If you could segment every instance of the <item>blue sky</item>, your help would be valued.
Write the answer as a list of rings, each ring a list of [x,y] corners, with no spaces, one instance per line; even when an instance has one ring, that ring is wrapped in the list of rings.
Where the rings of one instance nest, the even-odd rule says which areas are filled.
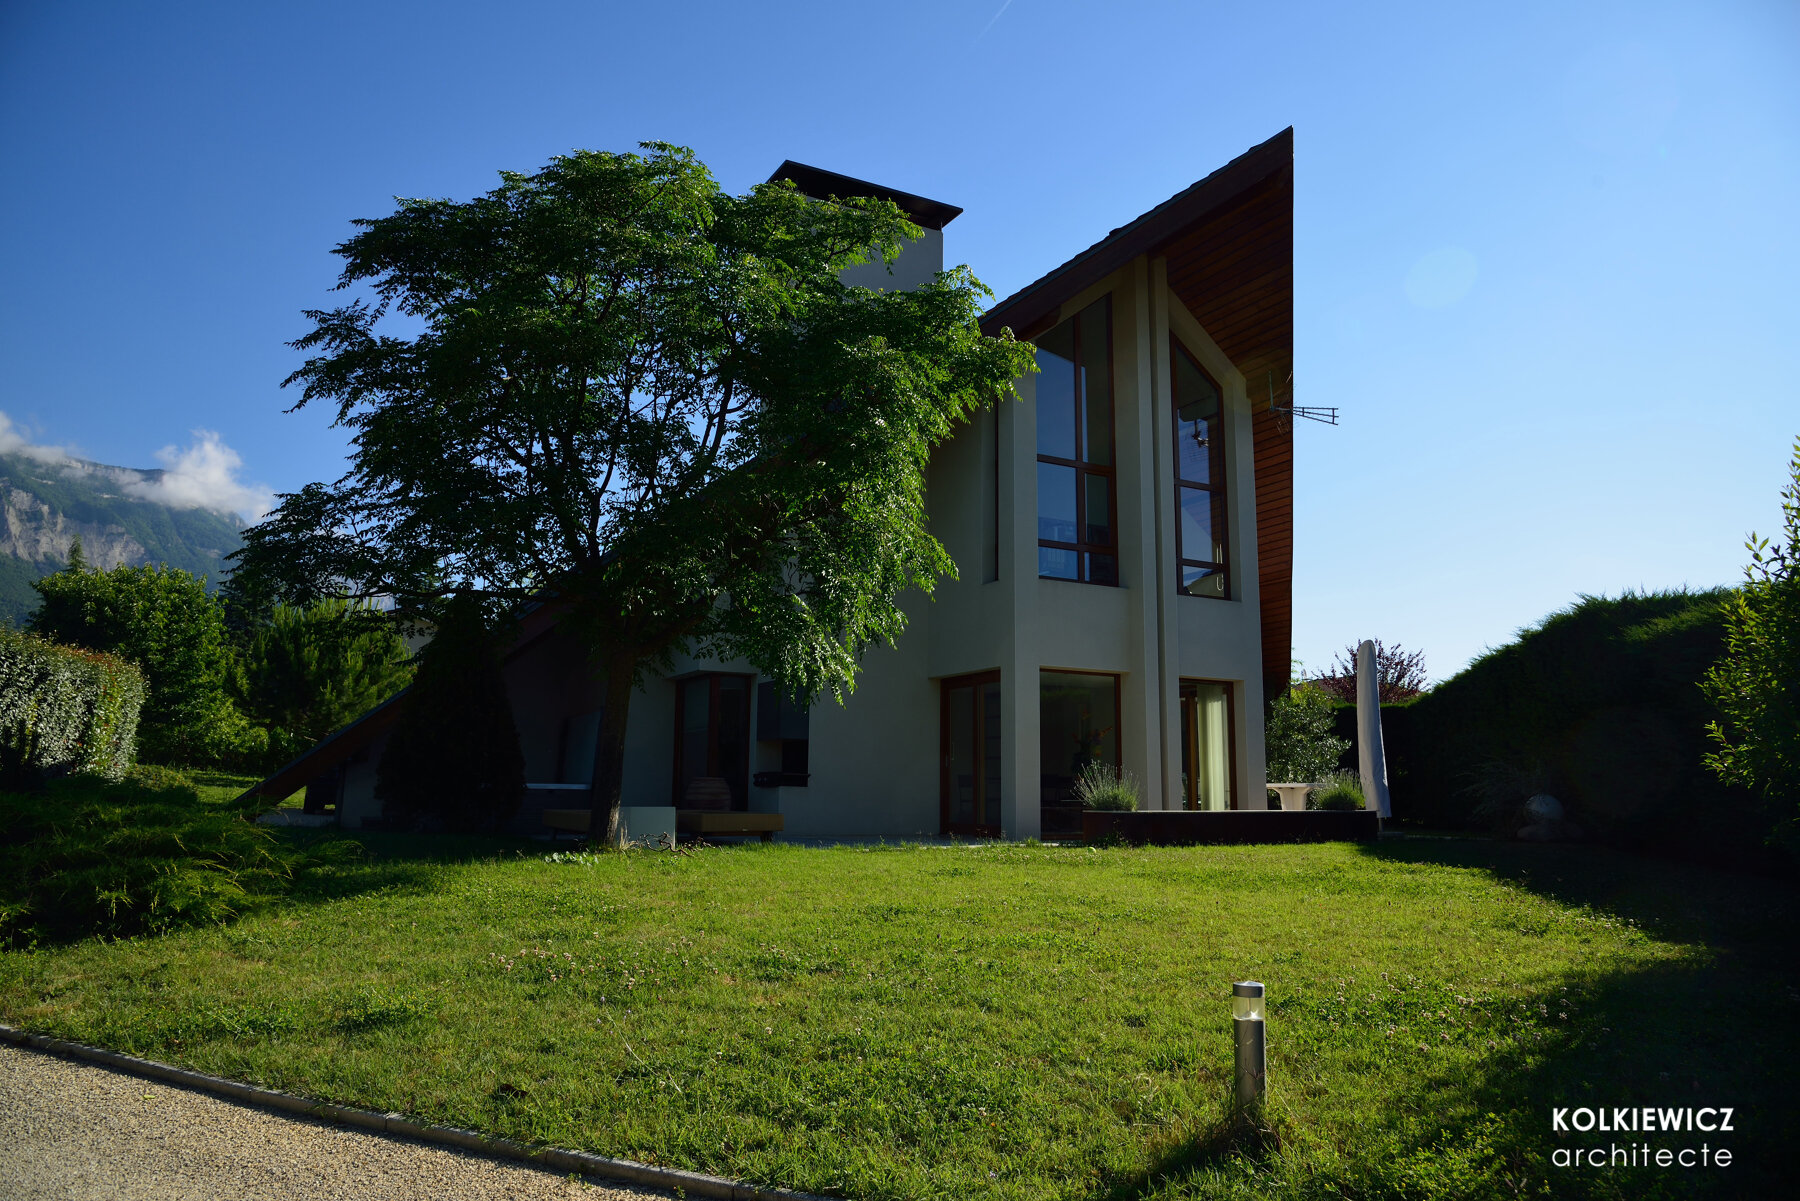
[[[348,220],[389,211],[392,195],[468,196],[571,147],[623,149],[644,138],[688,143],[737,191],[791,157],[963,205],[945,248],[1004,295],[1253,144],[1296,126],[1296,402],[1340,407],[1345,424],[1298,431],[1296,654],[1317,667],[1348,641],[1370,635],[1424,649],[1436,678],[1582,593],[1734,582],[1748,529],[1772,532],[1800,405],[1800,6],[1792,3],[1232,4],[1205,3],[621,4],[384,4],[304,5],[7,3],[0,13],[0,406],[23,437],[128,466],[213,447],[209,466],[243,484],[285,490],[337,472],[345,443],[321,413],[283,414],[301,309],[325,303]]]

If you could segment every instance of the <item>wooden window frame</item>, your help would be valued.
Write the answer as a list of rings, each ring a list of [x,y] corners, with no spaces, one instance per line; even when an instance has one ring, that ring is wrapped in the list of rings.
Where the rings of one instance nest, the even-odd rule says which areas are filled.
[[[1047,672],[1056,674],[1110,677],[1113,682],[1113,700],[1115,720],[1115,739],[1121,761],[1124,756],[1124,718],[1122,704],[1122,680],[1125,673],[1091,669],[1067,668],[1040,664],[1039,671],[1040,698],[1042,687],[1042,675]],[[1121,763],[1114,766],[1122,772],[1125,766]]]
[[[1176,543],[1176,563],[1175,582],[1178,595],[1203,600],[1230,600],[1232,595],[1231,549],[1229,523],[1231,506],[1227,486],[1228,457],[1226,444],[1228,440],[1225,391],[1201,363],[1199,357],[1187,349],[1176,334],[1170,333],[1170,383],[1174,504],[1173,519]],[[1176,356],[1184,356],[1202,376],[1212,384],[1220,400],[1217,445],[1211,448],[1213,473],[1216,482],[1207,483],[1185,480],[1181,474],[1182,400],[1176,389]],[[1182,533],[1184,491],[1203,491],[1214,497],[1221,516],[1220,528],[1213,531],[1224,558],[1219,562],[1187,556]],[[1190,567],[1215,571],[1222,576],[1223,593],[1217,597],[1183,591],[1182,570]]]
[[[671,801],[678,809],[682,807],[682,754],[685,735],[685,704],[686,686],[698,679],[709,680],[708,702],[709,716],[706,739],[709,776],[722,776],[719,763],[720,749],[719,697],[721,679],[738,678],[745,681],[746,699],[744,710],[744,769],[745,791],[744,804],[747,811],[749,802],[748,790],[752,780],[750,769],[750,748],[755,732],[752,715],[756,678],[753,673],[719,672],[699,672],[677,678],[673,682],[676,688],[672,764]]]
[[[1076,578],[1038,574],[1040,578],[1120,587],[1119,548],[1120,523],[1117,498],[1116,468],[1119,451],[1116,416],[1118,404],[1117,374],[1113,364],[1114,324],[1110,292],[1065,319],[1071,325],[1076,357],[1073,412],[1076,459],[1037,454],[1036,462],[1076,469],[1076,542],[1066,542],[1037,538],[1037,547],[1070,551],[1076,554]],[[1112,428],[1112,464],[1100,465],[1083,460],[1086,439],[1084,361],[1079,317],[1094,304],[1105,305],[1105,333],[1108,369],[1108,391],[1112,412],[1108,415]],[[1105,477],[1113,542],[1109,545],[1094,544],[1086,540],[1087,474]],[[1114,560],[1114,580],[1108,583],[1088,579],[1088,558],[1089,554],[1105,554]],[[1052,322],[1034,338],[1055,329],[1066,321]],[[1034,442],[1037,436],[1036,423],[1038,418],[1034,403]]]
[[[980,814],[986,801],[985,780],[980,770],[982,707],[982,687],[1001,683],[1001,670],[993,669],[939,680],[940,710],[939,730],[940,788],[940,835],[1003,838],[1004,814],[1002,803],[1001,823],[992,825],[979,821],[967,824],[951,822],[951,767],[949,751],[951,726],[950,721],[949,691],[960,686],[975,689],[975,706],[972,717],[977,735],[975,743],[978,757],[976,811]],[[1002,755],[1002,791],[1006,772],[1003,748]],[[1005,705],[1002,699],[1002,722]]]

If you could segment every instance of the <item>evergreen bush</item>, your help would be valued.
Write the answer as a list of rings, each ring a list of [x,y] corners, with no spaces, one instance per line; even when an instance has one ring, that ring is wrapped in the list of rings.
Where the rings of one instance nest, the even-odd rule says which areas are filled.
[[[121,778],[134,761],[139,717],[146,693],[144,678],[135,666],[110,655],[55,644],[37,636],[0,628],[0,780],[16,788],[42,776],[80,772],[112,779]]]
[[[330,597],[305,608],[276,606],[264,624],[249,632],[233,678],[234,697],[265,739],[256,767],[275,769],[388,699],[412,678],[409,651],[390,618],[363,604]]]
[[[1491,652],[1415,701],[1381,708],[1386,758],[1395,816],[1402,821],[1444,828],[1488,828],[1493,814],[1521,806],[1531,787],[1547,791],[1563,802],[1569,817],[1597,841],[1731,864],[1769,863],[1764,846],[1772,821],[1749,790],[1719,781],[1705,766],[1709,724],[1720,716],[1699,685],[1725,648],[1726,589],[1585,597]],[[1339,731],[1354,727],[1354,712],[1341,709]]]
[[[204,802],[189,780],[170,769],[137,767],[115,782],[85,775],[50,781],[46,788],[30,792],[0,791],[0,945],[17,947],[101,935],[117,937],[227,920],[263,898],[284,889],[295,868],[315,856],[278,842],[269,829],[253,824],[248,808]],[[356,844],[339,842],[336,847],[354,852]]]
[[[438,828],[461,832],[492,832],[513,815],[524,797],[524,762],[501,670],[501,653],[476,602],[460,597],[450,604],[431,641],[420,654],[415,681],[400,703],[403,707],[377,767],[375,790],[387,821],[400,828]]]

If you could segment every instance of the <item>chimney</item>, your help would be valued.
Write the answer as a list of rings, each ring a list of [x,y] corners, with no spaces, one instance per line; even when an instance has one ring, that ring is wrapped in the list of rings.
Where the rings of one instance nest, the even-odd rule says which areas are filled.
[[[889,200],[897,204],[923,232],[921,237],[907,244],[892,265],[885,265],[878,260],[848,268],[840,275],[845,283],[875,289],[911,290],[932,279],[943,267],[943,228],[964,211],[957,207],[891,188],[788,160],[770,176],[770,182],[789,180],[805,195],[822,200],[865,196]]]

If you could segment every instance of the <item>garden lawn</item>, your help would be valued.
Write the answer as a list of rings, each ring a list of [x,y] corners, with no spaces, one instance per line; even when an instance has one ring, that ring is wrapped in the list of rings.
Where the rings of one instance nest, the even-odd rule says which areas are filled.
[[[1784,1075],[1795,1063],[1800,1000],[1791,964],[1794,894],[1773,884],[1602,852],[1415,838],[1354,845],[1161,849],[995,846],[804,849],[782,845],[547,858],[538,845],[366,836],[367,859],[304,871],[286,900],[227,925],[132,940],[45,947],[0,956],[0,1016],[15,1024],[315,1097],[604,1154],[855,1198],[1099,1198],[1777,1195],[1800,1133]],[[1554,1147],[1611,1144],[1612,1136],[1551,1135],[1551,1106],[1735,1106],[1734,1134],[1639,1136],[1655,1146],[1728,1146],[1736,1160],[1725,1169],[1556,1169]],[[1268,983],[1270,1101],[1266,1133],[1234,1136],[1223,1103],[1231,1082],[1229,982],[1243,977]]]

